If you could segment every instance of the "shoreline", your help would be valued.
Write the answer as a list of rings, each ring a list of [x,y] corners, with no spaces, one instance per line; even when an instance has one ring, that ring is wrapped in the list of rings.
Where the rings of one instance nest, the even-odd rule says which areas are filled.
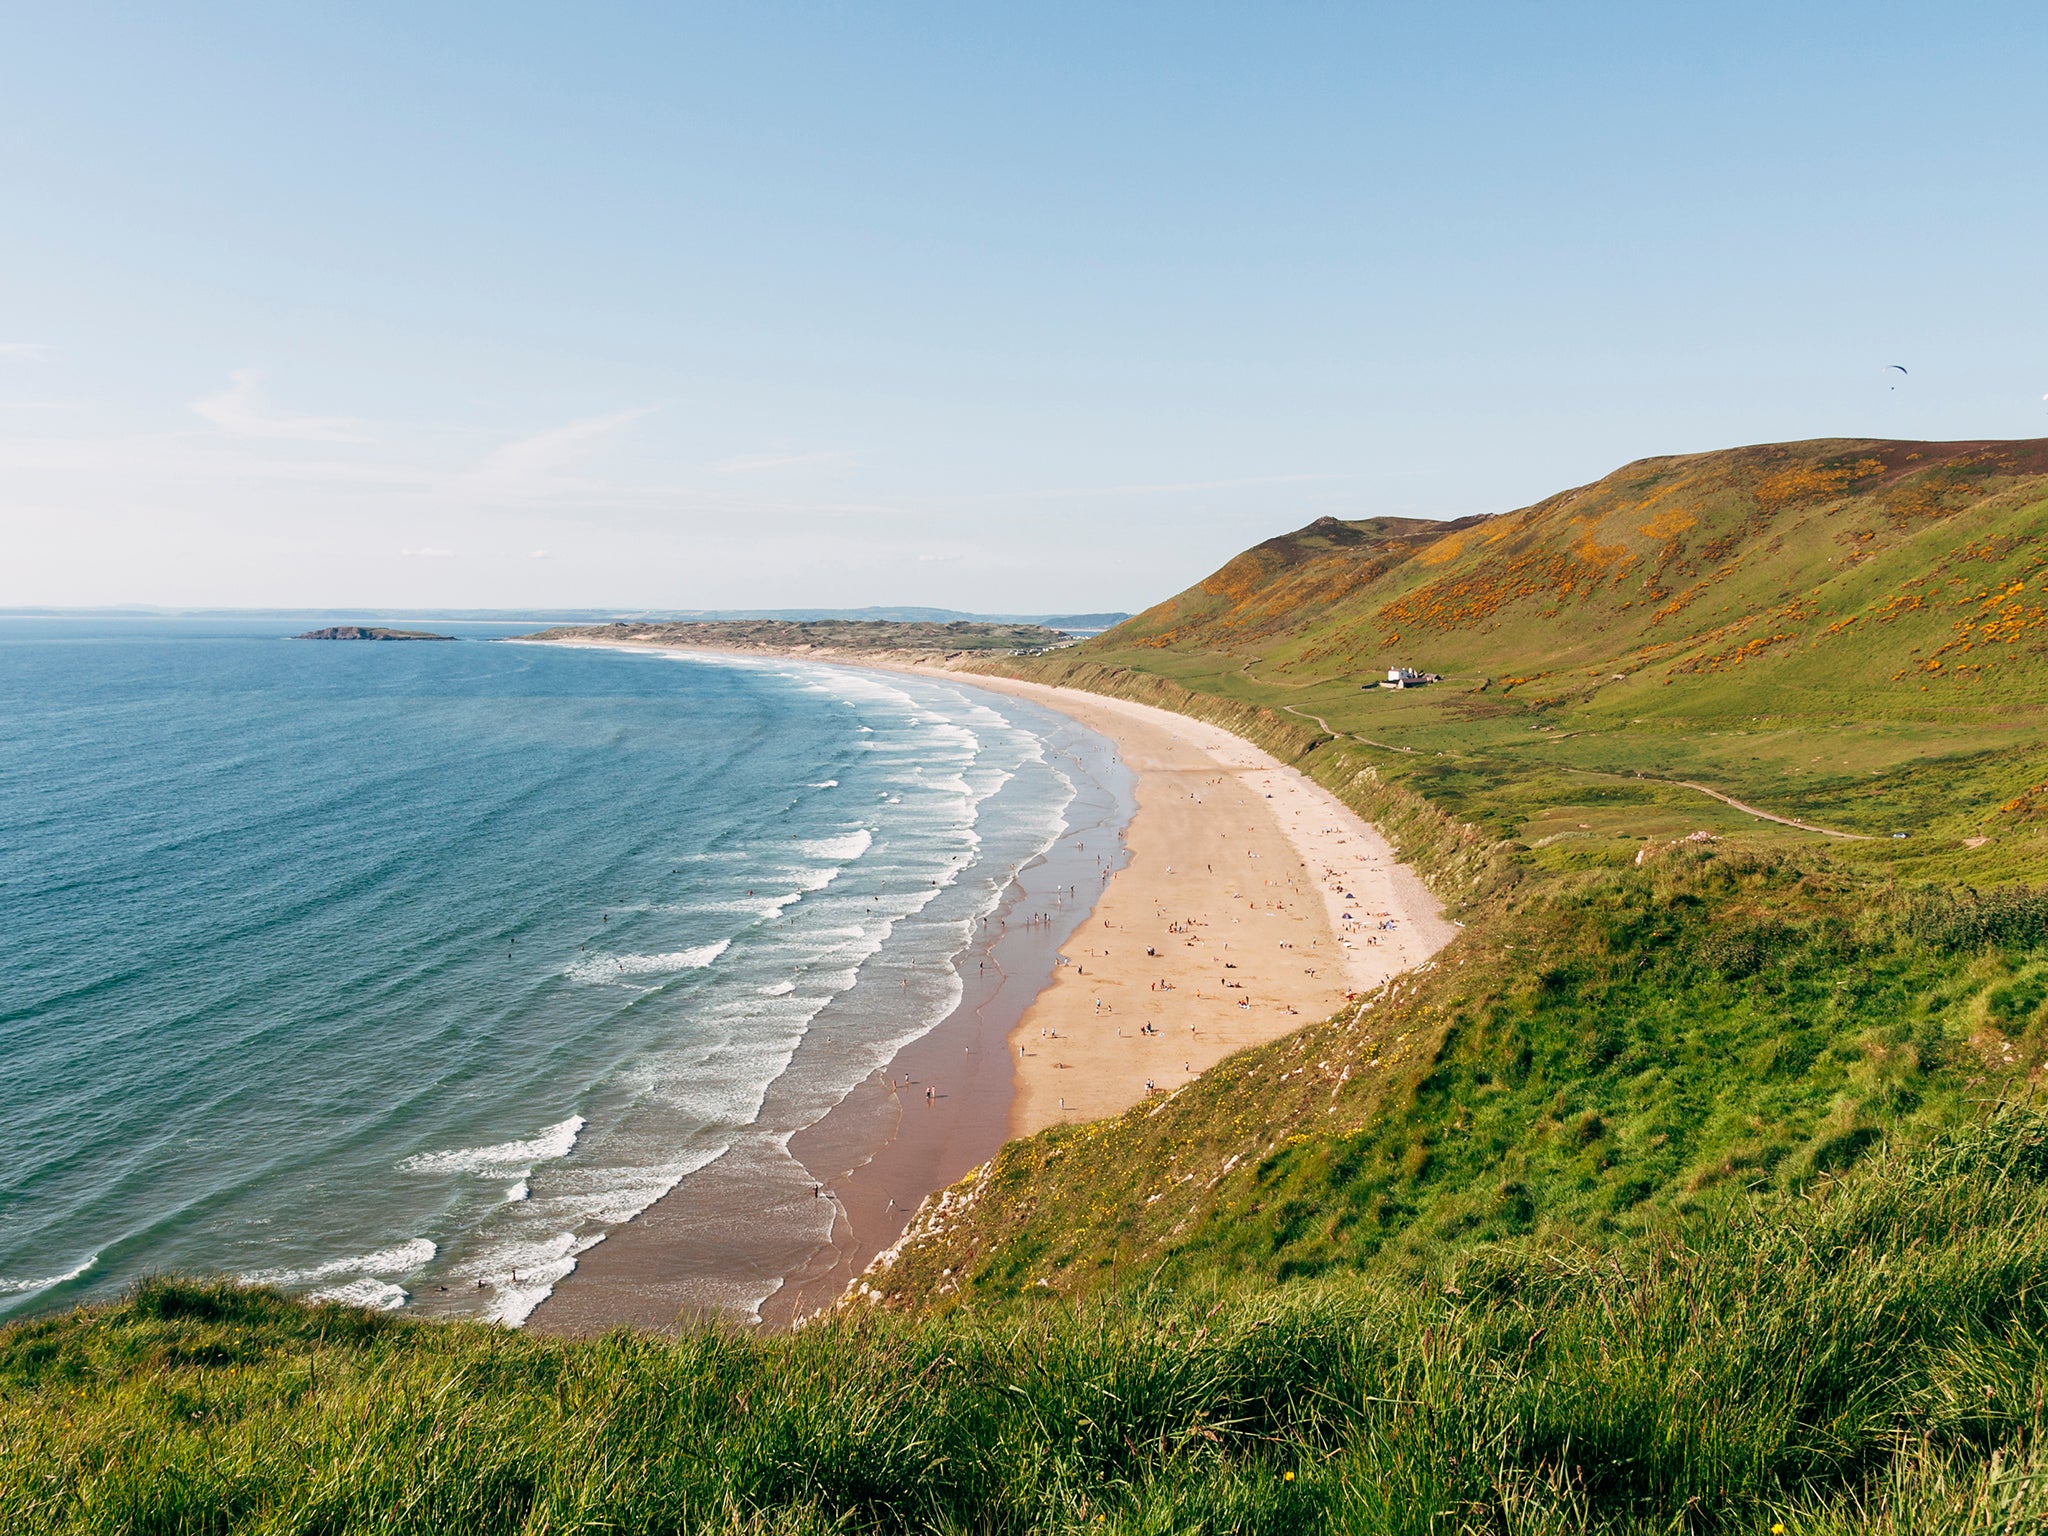
[[[1429,959],[1458,929],[1375,828],[1321,787],[1241,738],[1189,716],[1102,695],[908,660],[594,640],[542,643],[808,661],[908,675],[1009,695],[1057,712],[1107,742],[1136,777],[1135,802],[1121,828],[1070,822],[1047,854],[1016,871],[976,940],[955,960],[963,991],[953,1011],[787,1144],[835,1201],[830,1237],[785,1274],[759,1311],[765,1326],[785,1328],[833,1305],[902,1235],[916,1209],[1016,1138],[1055,1124],[1102,1118],[1176,1089],[1226,1056],[1328,1016],[1347,999]],[[689,1316],[666,1301],[676,1257],[705,1258],[706,1233],[666,1229],[668,1196],[588,1250],[530,1320],[543,1331],[587,1334],[623,1324],[673,1329]],[[745,1189],[726,1193],[729,1217],[745,1213]]]
[[[1053,844],[1015,869],[992,871],[1001,892],[980,928],[950,961],[960,994],[948,1012],[815,1120],[787,1134],[784,1145],[823,1193],[826,1232],[816,1236],[821,1210],[805,1197],[802,1210],[761,1208],[762,1191],[745,1169],[717,1159],[579,1254],[575,1267],[534,1310],[524,1325],[548,1334],[590,1336],[621,1325],[661,1330],[733,1312],[701,1301],[739,1279],[765,1294],[755,1313],[762,1325],[779,1329],[832,1303],[879,1251],[894,1242],[925,1195],[958,1179],[997,1150],[1006,1138],[1014,1084],[1003,1058],[1009,1029],[1035,997],[1070,926],[1048,930],[1012,922],[1010,914],[1042,892],[1080,880],[1105,845],[1116,845],[1132,809],[1128,789],[1118,790],[1115,744],[1082,726],[1067,740],[1045,738],[1045,749],[1076,788]],[[837,658],[734,649],[718,655],[861,668]],[[976,691],[974,679],[946,672],[876,667],[880,670]],[[549,641],[619,651],[706,650],[604,641]],[[787,1242],[763,1244],[768,1228],[791,1233]]]

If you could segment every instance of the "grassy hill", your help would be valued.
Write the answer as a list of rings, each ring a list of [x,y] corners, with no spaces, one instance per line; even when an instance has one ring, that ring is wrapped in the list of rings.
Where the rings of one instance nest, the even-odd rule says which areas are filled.
[[[2014,681],[1997,648],[2044,638],[2040,604],[2000,601],[2009,586],[2041,569],[2044,503],[2048,503],[2048,439],[2016,443],[1808,442],[1645,460],[1516,512],[1439,524],[1415,519],[1325,520],[1247,551],[1198,586],[1112,630],[1102,646],[1260,653],[1263,675],[1290,682],[1408,662],[1436,671],[1481,672],[1549,699],[1598,696],[1616,671],[1658,683],[1719,674],[1804,694],[1807,679],[1882,659],[1889,680],[1920,685],[1940,671],[1991,687]]]
[[[2016,1531],[2048,1524],[2048,1112],[2038,1106],[2048,1033],[2048,444],[1821,442],[1646,461],[1518,512],[1451,523],[1325,520],[1250,550],[1202,584],[1079,647],[979,664],[1168,705],[1251,736],[1378,821],[1468,927],[1429,967],[1117,1119],[1028,1138],[921,1211],[903,1245],[835,1315],[785,1339],[627,1337],[577,1344],[425,1325],[179,1281],[147,1285],[126,1303],[0,1330],[0,1530],[742,1531]],[[1393,664],[1446,675],[1420,690],[1368,687]]]
[[[2005,880],[2045,867],[2041,815],[2048,793],[2048,441],[1953,444],[1826,441],[1646,460],[1517,512],[1451,524],[1322,521],[1248,552],[1196,587],[1037,669],[1036,675],[1104,688],[1178,686],[1200,700],[1258,707],[1350,748],[1458,820],[1529,848],[1765,827],[1687,783],[1777,814],[1906,848],[1841,840],[1833,856],[1933,876]],[[1443,684],[1398,692],[1364,687],[1398,664],[1445,675]],[[1816,837],[1787,829],[1779,842],[1809,846]]]

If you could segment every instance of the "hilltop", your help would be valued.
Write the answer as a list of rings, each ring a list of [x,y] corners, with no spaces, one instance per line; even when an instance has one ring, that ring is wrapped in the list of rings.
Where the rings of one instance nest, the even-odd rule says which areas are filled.
[[[1726,673],[1798,687],[1801,673],[1884,659],[1921,655],[1920,672],[1996,673],[1997,653],[1977,648],[2044,637],[2041,606],[1999,600],[2009,584],[2042,564],[2042,503],[2048,496],[2048,439],[2011,443],[1815,441],[1637,461],[1602,479],[1513,512],[1436,524],[1415,519],[1323,520],[1249,550],[1198,585],[1111,631],[1096,647],[1145,646],[1186,651],[1260,649],[1266,675],[1300,681],[1348,668],[1378,669],[1413,658],[1437,671],[1481,671],[1520,685],[1555,678],[1545,697],[1592,694],[1618,670],[1665,679]]]

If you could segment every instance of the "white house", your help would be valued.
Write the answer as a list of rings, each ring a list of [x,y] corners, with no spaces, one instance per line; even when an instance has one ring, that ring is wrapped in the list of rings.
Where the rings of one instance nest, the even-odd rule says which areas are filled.
[[[1406,689],[1440,681],[1440,675],[1419,672],[1411,668],[1403,666],[1390,668],[1385,679],[1377,686],[1390,689]]]

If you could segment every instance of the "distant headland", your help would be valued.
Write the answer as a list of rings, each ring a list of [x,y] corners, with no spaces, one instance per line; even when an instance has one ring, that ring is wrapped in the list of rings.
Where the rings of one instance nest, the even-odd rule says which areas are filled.
[[[291,638],[303,640],[380,641],[449,641],[456,637],[426,632],[357,625],[337,625],[305,632]]]
[[[1075,643],[1071,634],[1034,623],[982,622],[898,622],[863,620],[796,621],[766,620],[632,623],[554,628],[521,639],[799,653],[829,656],[890,656],[1033,655]]]

